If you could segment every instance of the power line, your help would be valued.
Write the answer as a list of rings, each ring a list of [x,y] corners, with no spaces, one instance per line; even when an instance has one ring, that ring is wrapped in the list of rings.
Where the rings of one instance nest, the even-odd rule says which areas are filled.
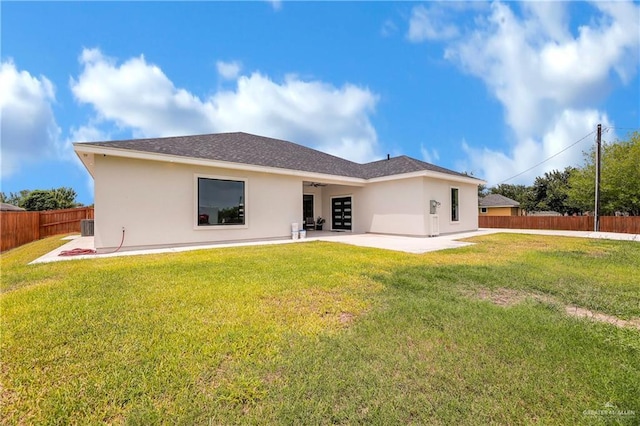
[[[627,127],[609,126],[605,127],[607,128],[603,128],[603,130],[615,129],[620,130],[639,130],[640,132],[640,128],[638,127]]]
[[[502,181],[497,184],[498,185],[505,183],[541,165],[562,153],[576,145],[595,133],[596,131],[591,132],[575,142],[558,152],[529,168],[509,178]]]

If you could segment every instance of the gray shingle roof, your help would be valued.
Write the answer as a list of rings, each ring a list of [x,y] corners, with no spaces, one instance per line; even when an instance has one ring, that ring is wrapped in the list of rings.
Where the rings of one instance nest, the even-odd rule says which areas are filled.
[[[25,211],[25,209],[11,204],[5,203],[1,203],[0,206],[0,211]]]
[[[364,164],[360,164],[287,141],[239,132],[214,134],[98,142],[76,143],[77,146],[88,145],[179,156],[279,168],[348,177],[354,177],[366,179],[426,170],[459,176],[466,175],[405,156],[396,157]]]
[[[428,170],[448,174],[467,177],[470,176],[428,163],[404,155],[400,156],[364,164],[360,165],[364,173],[363,177],[370,179],[371,178]]]
[[[490,194],[478,200],[481,207],[504,207],[506,206],[519,207],[520,203],[514,200],[499,194]]]

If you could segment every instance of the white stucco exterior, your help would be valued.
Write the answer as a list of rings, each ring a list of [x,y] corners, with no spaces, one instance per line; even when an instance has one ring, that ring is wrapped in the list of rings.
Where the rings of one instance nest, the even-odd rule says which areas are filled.
[[[285,238],[290,236],[292,222],[298,222],[302,203],[302,179],[298,177],[178,164],[172,163],[131,159],[107,156],[95,156],[95,244],[97,249],[105,251],[119,246],[122,236],[122,227],[126,228],[124,248],[131,248],[273,238]],[[246,225],[231,226],[201,227],[197,226],[197,209],[195,180],[197,176],[212,176],[246,180]]]
[[[408,178],[371,183],[363,188],[355,206],[358,225],[356,232],[366,232],[424,237],[430,235],[430,214],[429,203],[431,199],[440,202],[437,212],[440,233],[450,233],[474,230],[478,229],[478,220],[474,208],[477,202],[477,184],[459,182],[423,177],[412,177]],[[459,187],[460,220],[452,223],[450,212],[451,208],[450,187]]]
[[[266,239],[291,238],[291,222],[303,226],[303,194],[314,194],[314,218],[320,216],[326,219],[323,230],[332,230],[331,210],[333,197],[351,197],[353,212],[351,233],[377,233],[428,237],[431,233],[429,201],[438,200],[438,225],[440,233],[454,233],[478,229],[477,198],[477,185],[482,182],[466,177],[449,177],[444,173],[425,172],[367,180],[278,169],[269,169],[231,163],[227,165],[213,162],[185,160],[119,152],[101,153],[99,148],[76,146],[76,151],[94,177],[95,187],[95,246],[100,253],[118,248],[122,239],[122,229],[126,230],[122,250],[141,248]],[[244,225],[198,226],[197,177],[245,181],[245,221]],[[459,188],[459,221],[451,221],[451,187]],[[322,186],[312,186],[309,182],[322,182]]]
[[[380,182],[368,185],[361,204],[366,211],[368,232],[406,235],[425,236],[424,223],[424,204],[423,177],[412,178]]]

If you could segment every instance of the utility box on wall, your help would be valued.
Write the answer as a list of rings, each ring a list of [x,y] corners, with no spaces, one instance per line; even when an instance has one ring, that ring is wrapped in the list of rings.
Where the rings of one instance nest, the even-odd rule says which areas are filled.
[[[430,214],[437,214],[437,208],[440,204],[438,201],[434,200],[430,200],[429,206],[430,208]]]

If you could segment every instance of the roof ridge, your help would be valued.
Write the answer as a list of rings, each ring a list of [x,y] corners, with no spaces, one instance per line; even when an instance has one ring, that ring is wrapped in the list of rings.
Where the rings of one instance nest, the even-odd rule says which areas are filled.
[[[431,166],[435,166],[435,165],[415,158],[409,156],[403,155],[405,157],[414,163],[418,165],[421,165],[426,164]]]
[[[521,204],[516,200],[512,199],[502,194],[495,193],[491,193],[479,198],[479,203],[484,203],[488,202],[495,203],[502,203],[508,205],[518,206]]]
[[[361,166],[362,164],[338,156],[304,145],[283,139],[274,138],[274,137],[258,135],[244,132],[234,132],[234,133],[247,135],[247,136],[260,138],[272,140],[278,142],[284,142],[296,146],[297,148],[301,148],[326,155],[332,157],[341,161],[347,162],[357,166]]]
[[[264,137],[257,135],[251,134],[244,132],[221,132],[219,133],[202,133],[183,135],[164,136],[152,137],[133,138],[123,139],[117,139],[97,141],[76,142],[72,142],[72,144],[86,144],[113,143],[130,142],[137,141],[135,142],[144,141],[174,139],[195,138],[199,137],[215,135],[222,135],[243,134],[253,136]]]

